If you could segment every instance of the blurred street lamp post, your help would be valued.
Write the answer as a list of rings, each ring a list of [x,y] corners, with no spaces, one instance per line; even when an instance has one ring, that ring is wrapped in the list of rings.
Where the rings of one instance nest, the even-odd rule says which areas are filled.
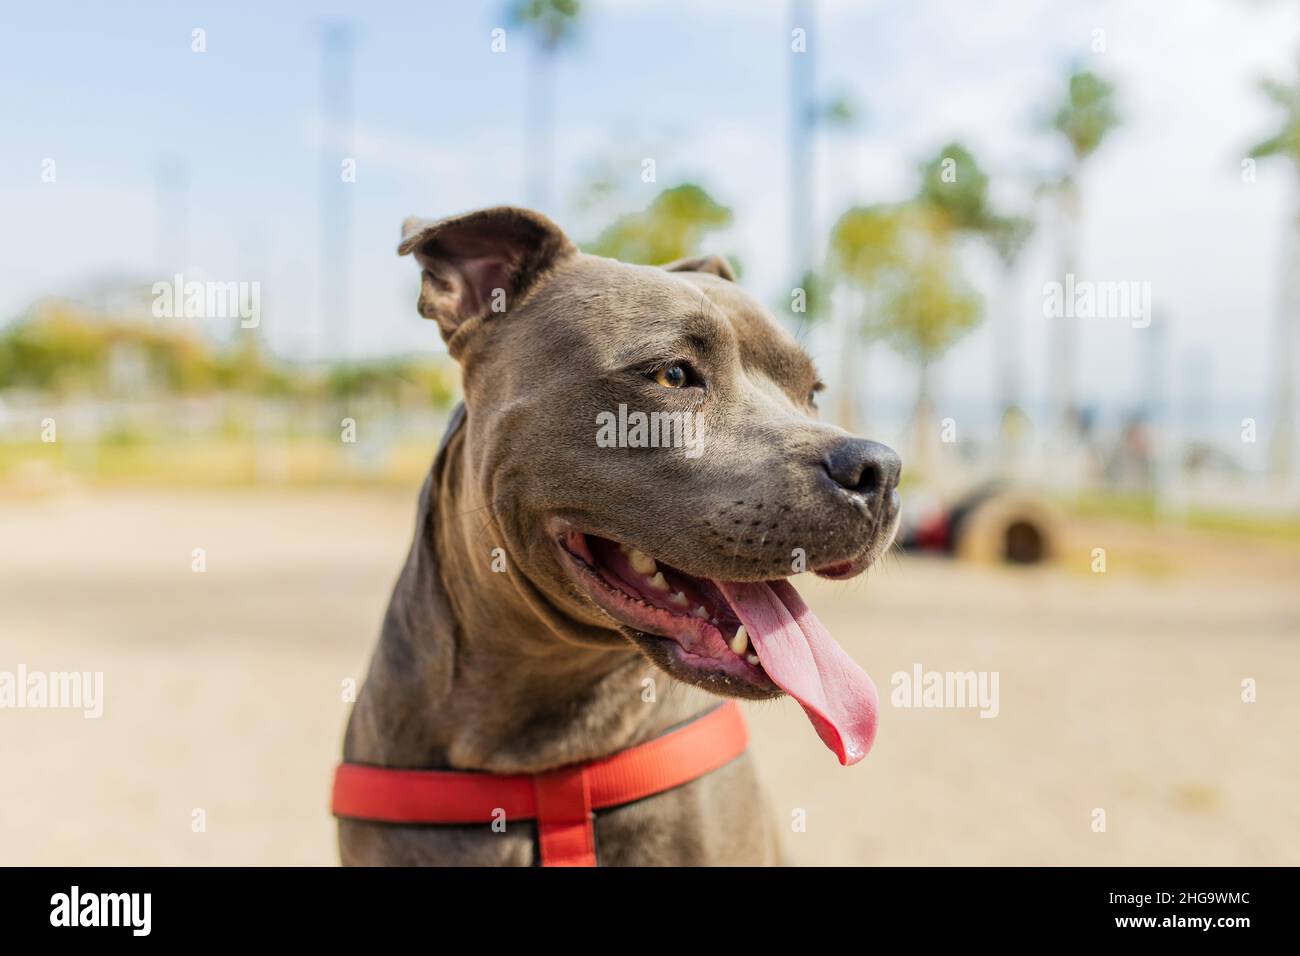
[[[343,163],[352,156],[353,29],[349,23],[334,22],[325,24],[322,33],[321,140],[321,240],[319,271],[319,326],[318,357],[346,355],[350,348],[352,216],[352,183],[343,178]]]
[[[790,94],[788,136],[788,152],[791,274],[796,282],[803,282],[811,266],[813,251],[813,207],[815,200],[812,170],[813,137],[815,128],[813,44],[817,41],[813,36],[813,8],[810,0],[789,0],[791,43],[789,76]],[[802,29],[804,41],[801,49],[794,48],[794,33]]]
[[[574,35],[581,8],[578,0],[512,0],[506,11],[509,22],[532,34],[534,39],[533,56],[528,86],[529,100],[526,112],[527,134],[527,151],[524,162],[527,173],[527,201],[534,208],[550,213],[553,196],[555,157],[556,67],[558,52]]]

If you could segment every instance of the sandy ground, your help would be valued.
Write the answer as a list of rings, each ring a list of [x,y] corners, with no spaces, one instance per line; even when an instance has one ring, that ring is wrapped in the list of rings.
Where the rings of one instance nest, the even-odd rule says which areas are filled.
[[[756,754],[793,863],[818,864],[1300,864],[1300,591],[1300,551],[1291,548],[1093,523],[1073,530],[1065,561],[1048,570],[1015,571],[904,557],[846,585],[809,580],[800,588],[829,628],[890,695],[892,673],[914,670],[997,672],[1000,712],[987,720],[971,709],[884,709],[876,749],[857,768],[840,769],[792,702],[748,705]],[[0,669],[104,671],[106,709],[97,721],[69,711],[0,710],[0,864],[330,864],[336,858],[326,792],[346,715],[342,682],[360,678],[409,535],[414,496],[374,491],[215,493],[118,492],[0,500]],[[1107,548],[1107,573],[1089,572],[1090,548]],[[207,572],[191,571],[193,548],[206,549]],[[1256,680],[1258,701],[1242,702],[1241,683]],[[1098,808],[1105,813],[1105,832],[1093,831]],[[206,827],[195,833],[195,810],[202,810]]]

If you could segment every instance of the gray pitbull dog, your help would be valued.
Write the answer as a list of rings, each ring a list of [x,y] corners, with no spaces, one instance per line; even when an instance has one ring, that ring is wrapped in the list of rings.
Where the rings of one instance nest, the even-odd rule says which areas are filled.
[[[715,256],[648,268],[581,253],[548,218],[528,210],[495,207],[439,221],[407,219],[399,252],[414,255],[423,273],[418,312],[434,320],[462,370],[465,414],[454,421],[421,492],[413,545],[393,594],[365,684],[347,726],[344,760],[385,767],[532,773],[601,757],[645,741],[711,708],[719,695],[763,700],[787,692],[800,702],[821,739],[846,764],[864,756],[874,733],[877,699],[867,675],[835,644],[785,579],[804,568],[833,579],[858,575],[882,554],[897,532],[899,458],[889,449],[818,422],[814,398],[821,385],[810,359]],[[771,864],[778,858],[775,819],[769,815],[748,754],[689,784],[598,814],[594,823],[601,865]],[[344,864],[534,865],[538,852],[534,824],[407,826],[343,819],[338,826]],[[653,420],[694,423],[685,442],[648,442],[635,412]]]

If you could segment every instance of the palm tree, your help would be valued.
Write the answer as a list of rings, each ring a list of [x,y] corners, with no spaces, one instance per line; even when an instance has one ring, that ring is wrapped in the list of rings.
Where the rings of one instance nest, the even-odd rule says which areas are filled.
[[[943,146],[934,157],[920,164],[921,182],[916,201],[935,212],[947,230],[955,233],[982,238],[989,235],[995,219],[988,200],[989,179],[972,154],[962,143],[953,141]]]
[[[843,214],[832,230],[827,259],[828,286],[849,286],[861,301],[862,315],[851,314],[847,308],[840,317],[842,338],[839,349],[839,363],[834,420],[849,432],[857,431],[857,342],[863,335],[863,322],[875,281],[897,262],[901,217],[896,206],[876,205],[867,207],[856,207]]]
[[[1020,353],[1021,319],[1016,301],[1016,272],[1023,252],[1033,234],[1034,223],[1027,218],[1012,215],[996,217],[989,230],[988,238],[1001,266],[1000,319],[995,329],[995,381],[998,387],[1000,434],[1003,444],[1002,462],[1009,471],[1016,463],[1023,429],[1024,412],[1021,406],[1020,373]]]
[[[574,36],[580,9],[579,0],[512,0],[506,11],[509,22],[533,34],[535,42],[528,111],[529,135],[528,152],[525,159],[529,171],[527,195],[529,204],[537,208],[547,208],[551,198],[554,158],[555,66],[557,51]]]
[[[989,178],[970,151],[962,143],[954,141],[943,146],[934,157],[920,165],[921,183],[916,200],[938,217],[943,230],[958,238],[973,238],[985,244],[993,251],[1002,267],[1002,299],[995,346],[996,361],[995,378],[999,388],[1000,420],[1006,425],[1018,409],[1019,321],[1013,293],[1014,271],[1020,255],[1032,232],[1032,222],[1019,217],[1003,215],[994,210],[988,196]],[[1003,434],[1012,445],[1016,436]]]
[[[1290,475],[1293,465],[1295,434],[1295,386],[1297,342],[1300,337],[1300,245],[1300,190],[1296,187],[1300,174],[1300,70],[1290,83],[1266,78],[1260,85],[1261,91],[1282,114],[1282,121],[1276,133],[1252,147],[1248,154],[1253,158],[1280,157],[1290,161],[1293,172],[1291,210],[1287,223],[1279,287],[1273,349],[1274,364],[1271,397],[1274,419],[1269,452],[1271,470],[1277,476],[1284,478]]]
[[[1091,71],[1075,69],[1068,77],[1066,96],[1047,120],[1046,126],[1062,138],[1068,148],[1068,162],[1054,188],[1059,205],[1061,221],[1060,258],[1063,281],[1078,268],[1081,200],[1079,182],[1082,167],[1121,121],[1115,107],[1115,88],[1109,81]],[[1050,334],[1048,369],[1053,409],[1063,441],[1070,439],[1074,418],[1075,390],[1074,373],[1077,330],[1074,318],[1054,319]]]
[[[865,336],[883,341],[917,365],[917,388],[912,420],[917,470],[924,475],[932,464],[933,428],[933,366],[946,350],[977,325],[982,315],[982,299],[965,278],[951,238],[951,224],[927,205],[917,202],[888,206],[857,207],[846,212],[836,224],[831,237],[831,263],[836,276],[856,286],[864,302],[860,327]]]

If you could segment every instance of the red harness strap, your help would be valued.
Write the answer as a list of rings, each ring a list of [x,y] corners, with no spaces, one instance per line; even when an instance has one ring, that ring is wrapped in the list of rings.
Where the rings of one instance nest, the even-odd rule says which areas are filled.
[[[542,866],[596,866],[593,811],[622,805],[686,784],[725,765],[745,752],[749,738],[739,708],[729,701],[669,733],[607,757],[538,774],[502,775],[478,772],[405,770],[346,763],[336,769],[331,810],[336,817],[401,824],[454,824],[489,823],[504,814],[506,820],[537,819]]]

